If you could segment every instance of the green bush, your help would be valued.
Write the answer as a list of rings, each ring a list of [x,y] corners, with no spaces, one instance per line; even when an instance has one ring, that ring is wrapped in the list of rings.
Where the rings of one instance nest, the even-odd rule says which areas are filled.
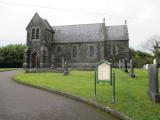
[[[26,46],[21,44],[17,44],[13,45],[11,44],[4,47],[1,47],[0,50],[0,67],[2,68],[6,68],[13,67],[11,68],[15,67],[13,68],[18,67],[22,67],[23,61],[23,56],[24,50],[26,47]]]

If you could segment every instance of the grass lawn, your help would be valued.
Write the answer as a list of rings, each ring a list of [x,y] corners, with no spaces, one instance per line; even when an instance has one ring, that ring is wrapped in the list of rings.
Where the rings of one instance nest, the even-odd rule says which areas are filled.
[[[18,68],[0,68],[0,71],[12,70],[16,70]]]
[[[113,109],[117,110],[126,115],[134,119],[139,120],[160,120],[160,104],[156,104],[151,101],[150,100],[146,93],[148,84],[147,71],[148,70],[137,69],[135,70],[136,78],[129,78],[127,74],[120,70],[116,69],[114,69],[114,70],[116,74],[116,103],[112,104],[111,100],[112,94],[112,88],[109,84],[101,83],[97,85],[97,95],[96,100],[93,96],[94,76],[94,72],[92,71],[72,71],[69,76],[65,76],[61,73],[29,73],[25,74],[23,73],[19,73],[14,77],[19,81],[20,81],[31,84],[51,89],[54,89],[64,91],[68,93],[86,98],[90,100],[97,101],[97,102],[110,107]]]

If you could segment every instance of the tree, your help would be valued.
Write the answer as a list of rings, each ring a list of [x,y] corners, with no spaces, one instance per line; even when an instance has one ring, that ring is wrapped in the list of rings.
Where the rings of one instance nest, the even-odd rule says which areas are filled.
[[[144,64],[148,64],[152,63],[153,56],[147,53],[143,52],[139,50],[136,50],[132,48],[130,48],[131,52],[132,59],[134,60],[134,66],[139,68],[143,66]]]
[[[4,47],[1,47],[0,50],[0,67],[22,67],[23,62],[23,58],[24,50],[26,47],[26,46],[21,44],[17,44],[13,45],[11,44]]]
[[[154,55],[154,57],[156,57],[160,56],[160,36],[158,35],[154,35],[152,36],[144,42],[142,43],[142,47],[143,51],[150,53]]]

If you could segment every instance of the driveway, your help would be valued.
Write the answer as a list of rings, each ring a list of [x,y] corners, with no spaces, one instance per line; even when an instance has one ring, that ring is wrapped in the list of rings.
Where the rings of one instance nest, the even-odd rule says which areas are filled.
[[[0,75],[0,120],[117,120],[117,118],[116,118],[111,115],[101,111],[93,107],[83,103],[55,94],[45,91],[34,88],[33,88],[19,84],[15,82],[11,79],[18,71],[7,71],[5,72],[1,72]]]

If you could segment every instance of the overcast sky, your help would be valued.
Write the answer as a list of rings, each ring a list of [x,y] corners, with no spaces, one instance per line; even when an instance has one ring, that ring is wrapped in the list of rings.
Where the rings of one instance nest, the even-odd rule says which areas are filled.
[[[38,12],[41,17],[47,19],[52,26],[63,25],[76,24],[99,23],[103,22],[103,18],[106,18],[106,25],[123,25],[126,18],[127,21],[130,41],[129,43],[131,48],[139,48],[139,45],[148,38],[153,35],[160,35],[160,0],[0,0],[0,40],[0,46],[10,44],[21,43],[26,44],[26,31],[25,29],[28,24],[35,13]]]

